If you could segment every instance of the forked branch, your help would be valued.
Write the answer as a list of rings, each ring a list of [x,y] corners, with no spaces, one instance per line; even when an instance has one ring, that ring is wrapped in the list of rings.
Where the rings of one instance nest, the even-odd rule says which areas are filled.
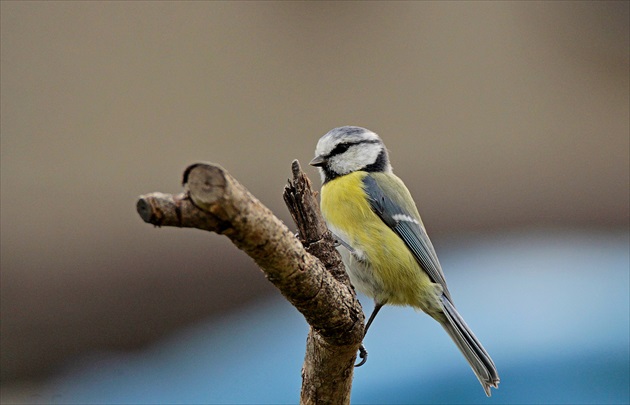
[[[183,178],[184,193],[174,195],[155,193],[140,196],[136,209],[144,221],[153,225],[196,228],[225,235],[258,264],[266,276],[303,315],[311,327],[307,341],[306,353],[302,374],[301,404],[349,404],[355,357],[363,336],[364,315],[334,247],[332,239],[320,215],[316,197],[306,176],[297,161],[292,164],[293,178],[285,188],[284,199],[299,229],[300,240],[267,208],[225,170],[218,165],[201,163],[192,165],[185,170]]]

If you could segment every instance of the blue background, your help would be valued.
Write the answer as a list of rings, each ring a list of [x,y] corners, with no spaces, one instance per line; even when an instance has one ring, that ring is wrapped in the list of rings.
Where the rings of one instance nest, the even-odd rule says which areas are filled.
[[[352,403],[518,403],[579,404],[627,403],[629,399],[629,262],[627,233],[568,232],[532,230],[491,238],[475,236],[450,240],[441,256],[449,284],[459,309],[492,356],[500,372],[501,386],[488,399],[465,361],[439,325],[425,315],[406,308],[385,307],[364,342],[370,354],[368,364],[355,370]],[[300,377],[307,327],[302,317],[279,296],[237,313],[179,332],[144,351],[131,354],[102,353],[79,359],[34,399],[56,403],[294,403],[299,400]],[[362,296],[363,307],[371,310],[371,303]]]

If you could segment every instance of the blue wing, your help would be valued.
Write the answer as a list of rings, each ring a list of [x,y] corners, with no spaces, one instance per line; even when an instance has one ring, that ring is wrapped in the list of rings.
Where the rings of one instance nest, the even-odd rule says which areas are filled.
[[[364,188],[369,200],[372,209],[405,243],[421,267],[429,276],[432,281],[442,286],[444,294],[449,300],[451,299],[437,255],[420,219],[415,213],[415,209],[405,209],[405,197],[402,193],[408,193],[402,182],[392,187],[386,186],[383,182],[379,182],[372,174],[368,174],[363,180]],[[413,204],[410,194],[407,199]]]

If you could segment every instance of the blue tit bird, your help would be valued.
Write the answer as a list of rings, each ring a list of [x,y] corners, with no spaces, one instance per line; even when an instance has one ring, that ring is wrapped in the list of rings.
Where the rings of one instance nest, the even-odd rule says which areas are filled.
[[[440,264],[411,195],[405,185],[393,172],[385,145],[377,134],[364,128],[352,126],[344,126],[332,130],[322,137],[317,144],[315,158],[309,163],[319,169],[323,183],[321,191],[321,210],[328,227],[339,242],[339,250],[351,281],[355,288],[374,299],[375,307],[366,325],[366,333],[382,305],[410,306],[423,311],[440,323],[465,357],[481,384],[487,396],[491,396],[491,387],[498,388],[499,378],[496,368],[491,358],[455,308]]]

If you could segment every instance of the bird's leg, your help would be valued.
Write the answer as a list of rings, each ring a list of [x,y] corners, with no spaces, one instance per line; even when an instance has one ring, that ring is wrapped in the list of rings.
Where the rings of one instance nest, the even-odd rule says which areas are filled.
[[[364,334],[364,339],[367,334],[369,328],[375,318],[377,314],[380,310],[383,307],[384,303],[375,303],[375,306],[367,322]]]
[[[385,303],[375,303],[375,306],[369,318],[365,328],[364,335],[364,339],[367,334],[369,328],[378,313]],[[355,367],[359,367],[367,362],[367,357],[368,353],[363,344],[360,345],[359,352],[359,358],[361,359],[359,363],[355,364]]]

